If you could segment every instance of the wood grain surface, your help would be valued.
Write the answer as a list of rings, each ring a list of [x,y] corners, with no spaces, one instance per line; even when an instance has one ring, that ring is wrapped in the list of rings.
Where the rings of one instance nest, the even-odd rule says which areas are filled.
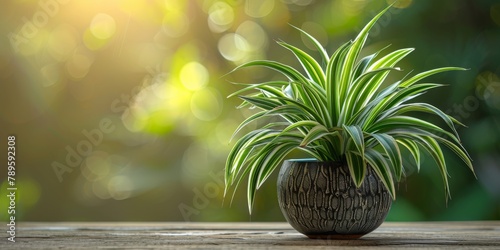
[[[8,242],[6,232],[0,243],[0,249],[254,249],[258,248],[275,249],[330,249],[335,246],[346,247],[357,249],[401,249],[409,247],[413,249],[425,248],[444,249],[500,249],[500,221],[479,221],[477,222],[423,222],[415,223],[385,222],[375,231],[357,240],[346,240],[310,239],[294,230],[286,223],[181,223],[159,222],[155,223],[99,222],[67,222],[55,223],[27,222],[18,224],[15,243]]]

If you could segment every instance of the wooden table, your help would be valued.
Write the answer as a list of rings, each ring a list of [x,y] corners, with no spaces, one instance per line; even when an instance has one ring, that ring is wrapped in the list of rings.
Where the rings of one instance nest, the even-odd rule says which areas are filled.
[[[500,221],[481,221],[477,222],[432,222],[412,223],[387,222],[375,231],[357,240],[311,240],[295,231],[286,223],[137,223],[115,222],[104,223],[100,222],[50,223],[18,223],[16,230],[16,243],[7,241],[5,230],[1,230],[5,237],[1,238],[0,249],[52,249],[57,248],[80,249],[156,249],[160,248],[183,249],[238,249],[261,248],[284,249],[330,249],[334,246],[361,248],[402,249],[407,247],[416,248],[435,248],[450,249],[463,248],[486,249],[500,249]]]

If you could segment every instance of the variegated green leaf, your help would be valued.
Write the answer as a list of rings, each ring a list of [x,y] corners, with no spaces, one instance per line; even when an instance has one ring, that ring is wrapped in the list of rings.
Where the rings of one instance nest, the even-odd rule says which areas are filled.
[[[438,68],[430,70],[420,73],[401,83],[400,87],[408,87],[425,78],[435,74],[448,71],[461,70],[466,70],[465,68],[457,67],[441,67],[443,68]]]
[[[289,85],[287,84],[290,82],[284,81],[268,81],[270,82],[265,82],[257,84],[240,84],[242,85],[246,85],[246,87],[234,92],[227,97],[229,98],[240,95],[242,93],[252,90],[259,90],[260,87],[264,87],[267,88],[271,87],[275,87],[279,89],[283,86]],[[237,84],[239,83],[235,83],[233,84]]]
[[[389,164],[386,159],[382,156],[380,152],[377,151],[372,148],[368,148],[365,153],[365,157],[366,161],[370,164],[370,166],[382,182],[394,200],[396,198],[396,194],[395,190],[394,183]]]
[[[296,47],[289,44],[283,42],[279,42],[280,45],[290,50],[297,58],[303,67],[305,71],[309,77],[313,82],[322,86],[326,85],[325,84],[325,76],[323,71],[321,67],[317,61],[312,57],[303,51]]]
[[[399,147],[394,139],[394,138],[389,135],[385,134],[371,134],[372,137],[377,141],[379,145],[381,145],[384,150],[390,161],[391,168],[394,172],[398,181],[400,181],[402,174],[403,168],[401,154],[399,148]]]
[[[312,42],[312,43],[316,49],[320,54],[322,61],[325,64],[325,66],[328,61],[329,57],[327,52],[325,49],[318,40],[308,33],[301,29],[293,25],[291,26],[298,30],[303,34],[304,34],[307,39]]]
[[[352,179],[357,187],[361,186],[366,175],[367,168],[366,163],[365,157],[360,156],[358,151],[347,151],[345,154],[347,163],[351,176]]]
[[[395,140],[409,151],[415,162],[417,168],[417,172],[421,171],[420,170],[420,151],[417,144],[412,140],[402,138]]]
[[[274,70],[282,74],[288,78],[292,81],[296,81],[303,82],[307,81],[307,78],[304,76],[298,71],[292,67],[288,65],[281,63],[273,61],[265,60],[255,60],[257,61],[252,61],[241,65],[234,69],[233,71],[243,68],[247,67],[256,66],[260,66],[269,68]]]

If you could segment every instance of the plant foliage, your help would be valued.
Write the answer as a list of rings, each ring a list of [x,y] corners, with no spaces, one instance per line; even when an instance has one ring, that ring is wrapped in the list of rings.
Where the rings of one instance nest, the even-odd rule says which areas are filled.
[[[299,48],[284,42],[277,42],[283,47],[293,53],[303,67],[304,74],[292,67],[276,61],[260,60],[249,62],[239,66],[234,70],[255,66],[267,67],[284,75],[287,81],[274,81],[252,84],[243,84],[243,88],[228,97],[238,96],[244,101],[240,107],[257,107],[260,111],[249,117],[236,129],[235,134],[248,124],[259,119],[277,116],[282,118],[280,122],[272,122],[260,128],[249,132],[237,140],[228,156],[225,168],[225,196],[230,187],[238,188],[244,176],[248,176],[247,193],[249,210],[251,211],[256,191],[282,162],[289,153],[296,149],[304,151],[321,162],[340,161],[347,163],[353,181],[358,187],[362,184],[368,167],[372,168],[394,199],[396,198],[394,181],[400,181],[405,172],[401,152],[403,148],[410,152],[419,170],[421,151],[427,151],[436,162],[443,179],[446,197],[449,197],[448,172],[441,145],[448,147],[473,171],[471,159],[461,143],[454,124],[463,125],[431,104],[410,101],[428,91],[444,85],[421,81],[427,77],[437,73],[465,69],[456,67],[447,67],[428,70],[390,84],[384,84],[389,72],[400,70],[395,65],[412,51],[412,48],[401,49],[382,55],[379,51],[371,55],[358,59],[361,50],[373,25],[391,7],[388,7],[372,19],[360,32],[355,39],[342,45],[331,56],[313,36],[298,28],[315,46],[319,52],[321,61],[317,60]],[[444,121],[449,129],[444,129],[430,122],[414,117],[409,113],[422,112],[435,115]]]

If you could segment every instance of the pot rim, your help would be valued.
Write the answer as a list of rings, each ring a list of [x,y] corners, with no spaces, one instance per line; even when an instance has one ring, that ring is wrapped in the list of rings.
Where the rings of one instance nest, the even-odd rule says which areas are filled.
[[[291,159],[285,159],[284,162],[296,162],[301,163],[299,162],[308,163],[345,163],[341,161],[321,161],[315,158],[293,158]]]
[[[292,159],[287,159],[284,161],[295,162],[321,162],[318,159],[314,158],[294,158]]]

